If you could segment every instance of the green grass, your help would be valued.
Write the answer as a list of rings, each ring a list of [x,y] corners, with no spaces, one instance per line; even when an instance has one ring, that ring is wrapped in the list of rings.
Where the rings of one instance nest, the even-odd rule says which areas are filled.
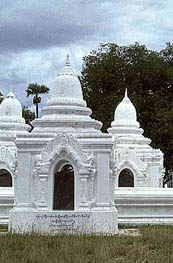
[[[150,227],[144,227],[140,229],[141,233],[141,236],[107,236],[81,235],[77,236],[65,235],[49,236],[27,235],[14,235],[10,234],[0,235],[0,262],[5,263],[68,263],[125,263],[173,263],[173,227],[165,226]]]
[[[8,227],[5,225],[0,225],[0,232],[7,232],[8,231]]]

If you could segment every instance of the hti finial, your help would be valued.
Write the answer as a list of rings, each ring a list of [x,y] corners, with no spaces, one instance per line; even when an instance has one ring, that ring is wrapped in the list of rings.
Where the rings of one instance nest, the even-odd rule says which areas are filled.
[[[125,98],[129,97],[128,96],[127,91],[127,87],[125,90]]]
[[[67,54],[65,65],[65,66],[62,71],[60,75],[74,75],[74,74],[71,68],[69,54]]]
[[[11,83],[10,92],[13,92],[13,85]]]
[[[11,84],[9,93],[8,93],[6,97],[9,98],[15,98],[15,95],[13,89],[13,85]]]
[[[65,66],[70,66],[70,61],[69,54],[67,54]]]

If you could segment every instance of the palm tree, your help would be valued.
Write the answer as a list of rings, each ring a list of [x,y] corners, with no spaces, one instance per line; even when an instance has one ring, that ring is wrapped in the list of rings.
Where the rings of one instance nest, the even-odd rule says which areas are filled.
[[[36,107],[36,118],[38,118],[38,105],[41,101],[41,97],[37,96],[40,94],[47,94],[49,92],[49,88],[48,88],[44,85],[39,85],[37,83],[33,84],[29,84],[29,86],[28,86],[26,91],[27,95],[28,98],[31,95],[35,96],[33,98],[33,103]]]

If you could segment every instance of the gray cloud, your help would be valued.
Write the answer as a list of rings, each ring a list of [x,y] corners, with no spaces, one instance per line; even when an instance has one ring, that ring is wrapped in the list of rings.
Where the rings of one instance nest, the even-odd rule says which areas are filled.
[[[0,48],[7,50],[13,50],[18,51],[18,50],[46,48],[56,46],[65,46],[72,43],[76,43],[79,41],[94,37],[100,24],[103,26],[99,28],[99,31],[105,31],[104,29],[108,30],[106,23],[107,19],[106,15],[100,13],[104,7],[104,0],[99,7],[97,1],[57,1],[53,0],[50,2],[30,0],[32,1],[14,1],[13,5],[10,9],[9,6],[2,8],[0,19]]]
[[[57,72],[63,66],[66,54],[70,53],[72,65],[78,72],[81,68],[82,60],[83,56],[87,55],[91,50],[97,48],[100,42],[114,42],[123,45],[131,44],[137,41],[148,46],[150,48],[157,50],[164,49],[166,41],[173,41],[173,22],[172,18],[173,6],[173,2],[169,0],[130,0],[84,0],[53,0],[49,1],[45,0],[0,0],[0,90],[6,95],[12,83],[15,91],[24,104],[32,104],[32,99],[26,99],[25,91],[28,84],[35,82],[45,84],[51,88],[51,84]]]

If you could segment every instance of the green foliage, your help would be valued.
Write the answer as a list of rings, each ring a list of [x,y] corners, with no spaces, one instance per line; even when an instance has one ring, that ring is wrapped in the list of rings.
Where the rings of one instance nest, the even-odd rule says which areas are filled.
[[[168,43],[165,49],[159,52],[153,51],[138,43],[128,46],[119,46],[113,43],[109,43],[105,44],[101,44],[97,50],[93,50],[88,56],[84,57],[84,63],[82,73],[81,82],[85,100],[87,101],[88,105],[93,111],[92,117],[101,120],[103,123],[102,131],[106,132],[107,128],[111,126],[115,109],[122,99],[124,95],[125,88],[128,88],[128,94],[132,102],[136,107],[138,115],[138,120],[145,132],[144,135],[152,140],[152,146],[155,148],[160,148],[165,154],[165,166],[167,171],[173,168],[172,158],[173,152],[173,95],[173,44]]]
[[[35,117],[35,113],[31,111],[28,107],[24,106],[22,109],[22,113],[23,117],[25,120],[26,124],[30,124],[33,119],[34,121]]]
[[[47,94],[49,92],[49,88],[48,88],[44,85],[39,85],[37,83],[33,84],[29,84],[28,88],[27,86],[26,94],[27,92],[27,97],[29,97],[31,95],[35,96],[33,98],[33,103],[36,107],[36,116],[38,119],[38,104],[41,103],[41,97],[39,97],[39,94]]]
[[[173,237],[173,227],[169,226],[156,226],[154,227],[143,227],[141,230],[141,235],[137,236],[122,236],[114,235],[116,236],[90,235],[58,235],[54,236],[46,235],[41,236],[37,235],[24,235],[0,234],[0,262],[9,263],[78,263],[111,263],[115,262],[124,263],[162,263],[173,262],[173,251],[172,247]]]

